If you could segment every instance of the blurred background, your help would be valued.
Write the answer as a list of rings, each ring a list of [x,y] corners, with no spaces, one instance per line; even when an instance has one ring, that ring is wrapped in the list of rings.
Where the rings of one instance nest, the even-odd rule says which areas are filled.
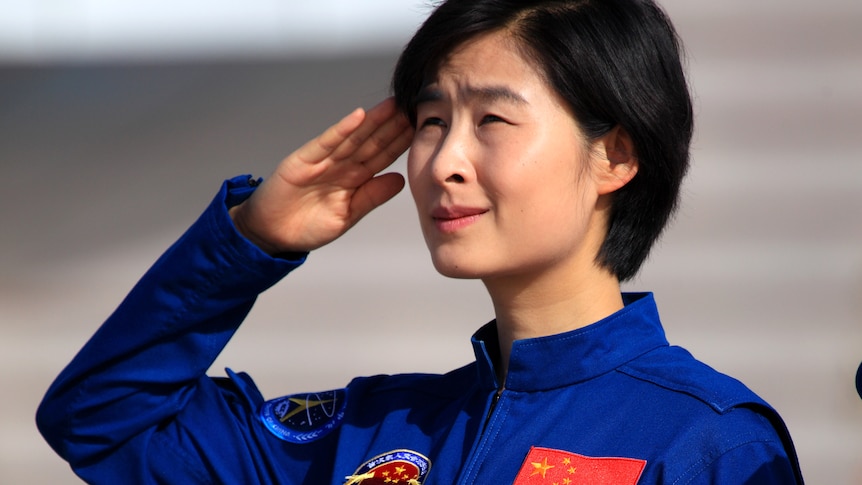
[[[32,415],[47,386],[159,254],[199,215],[224,179],[243,172],[266,176],[284,155],[358,105],[369,107],[388,94],[388,78],[400,48],[430,10],[423,0],[209,1],[0,0],[0,386],[4,395],[0,420],[0,484],[79,483],[37,434]],[[794,437],[809,484],[862,484],[862,403],[852,384],[862,356],[862,80],[862,3],[855,0],[663,1],[687,47],[697,118],[692,170],[685,186],[681,211],[638,278],[626,289],[655,291],[670,339],[716,368],[742,380],[781,411]],[[468,336],[494,315],[480,282],[445,280],[431,268],[408,193],[403,193],[336,243],[313,253],[307,265],[265,294],[211,372],[222,376],[225,365],[252,374],[267,397],[343,386],[354,375],[419,371],[441,373],[472,360]]]

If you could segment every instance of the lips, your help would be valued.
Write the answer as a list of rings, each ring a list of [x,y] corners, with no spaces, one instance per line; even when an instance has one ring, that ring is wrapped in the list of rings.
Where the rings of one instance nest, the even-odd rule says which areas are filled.
[[[449,207],[438,207],[432,211],[431,216],[437,229],[444,233],[452,233],[470,225],[480,219],[482,215],[488,212],[488,209],[456,206]]]

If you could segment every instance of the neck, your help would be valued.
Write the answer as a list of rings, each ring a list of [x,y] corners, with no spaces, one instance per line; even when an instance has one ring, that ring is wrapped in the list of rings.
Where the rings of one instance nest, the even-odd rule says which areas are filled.
[[[560,274],[545,274],[533,277],[529,282],[495,281],[484,281],[494,305],[500,346],[500,365],[498,379],[505,382],[512,345],[515,340],[533,338],[557,334],[584,327],[602,319],[623,308],[619,282],[615,276],[598,266],[586,272],[559,271]]]

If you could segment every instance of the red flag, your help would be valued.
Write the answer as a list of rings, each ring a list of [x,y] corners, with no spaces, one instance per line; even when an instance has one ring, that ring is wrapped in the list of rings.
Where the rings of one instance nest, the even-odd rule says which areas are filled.
[[[560,450],[536,447],[532,447],[525,460],[515,480],[513,485],[625,485],[636,485],[646,464],[645,460],[611,457],[589,457]]]

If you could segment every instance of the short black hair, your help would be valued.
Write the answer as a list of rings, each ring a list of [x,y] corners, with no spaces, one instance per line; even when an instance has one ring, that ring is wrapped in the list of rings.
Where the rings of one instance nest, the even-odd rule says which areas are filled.
[[[579,126],[589,141],[596,140],[619,125],[631,136],[638,162],[638,172],[632,180],[614,193],[606,237],[596,257],[599,264],[615,274],[620,281],[631,279],[637,272],[677,206],[681,184],[689,163],[689,150],[693,129],[692,104],[684,72],[681,43],[667,15],[652,0],[447,0],[437,7],[404,48],[394,70],[392,86],[397,105],[416,126],[416,97],[424,86],[435,79],[439,68],[459,45],[481,34],[504,30],[511,35],[544,75],[549,84],[569,105]]]

